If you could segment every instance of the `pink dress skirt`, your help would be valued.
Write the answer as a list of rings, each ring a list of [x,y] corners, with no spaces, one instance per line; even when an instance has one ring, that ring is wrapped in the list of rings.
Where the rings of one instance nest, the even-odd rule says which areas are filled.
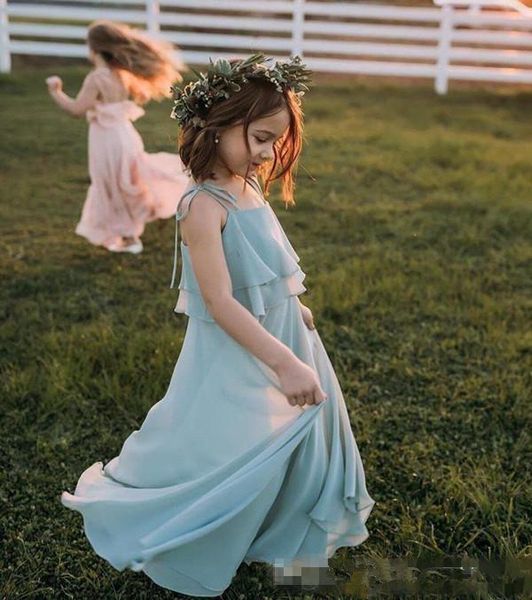
[[[142,139],[132,123],[144,114],[144,110],[130,100],[110,103],[99,103],[87,112],[89,127],[88,145],[90,185],[76,232],[94,244],[106,246],[119,242],[121,237],[139,237],[143,232],[145,223],[156,219],[173,217],[177,203],[189,181],[178,155],[164,152],[149,154],[145,152]]]

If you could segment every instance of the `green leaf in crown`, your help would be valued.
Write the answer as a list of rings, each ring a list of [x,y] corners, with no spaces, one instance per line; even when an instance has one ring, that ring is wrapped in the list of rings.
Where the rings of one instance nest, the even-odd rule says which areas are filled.
[[[280,92],[290,89],[298,96],[302,96],[309,88],[311,72],[297,55],[288,61],[276,62],[270,67],[266,63],[274,60],[261,53],[256,53],[244,59],[232,61],[222,58],[210,62],[206,72],[199,73],[193,70],[198,79],[189,83],[183,88],[172,86],[174,104],[171,115],[182,126],[189,122],[200,128],[205,126],[205,120],[212,105],[220,101],[227,99],[242,89],[242,85],[253,79],[262,79],[270,82]]]

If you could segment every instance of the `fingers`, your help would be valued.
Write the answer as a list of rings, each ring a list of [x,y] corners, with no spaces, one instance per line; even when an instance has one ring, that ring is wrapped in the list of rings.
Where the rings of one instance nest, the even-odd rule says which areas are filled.
[[[295,406],[314,405],[319,404],[327,399],[327,394],[319,387],[315,387],[311,392],[294,395],[289,401],[291,405]]]
[[[297,404],[300,406],[304,406],[306,403],[306,395],[304,394],[298,394],[297,399]]]
[[[291,396],[287,396],[289,402],[291,406],[303,406],[305,402],[302,396],[298,394],[292,394]]]
[[[302,393],[294,394],[287,397],[289,403],[293,406],[299,406],[303,407],[307,403],[309,404],[314,403],[309,401],[311,399],[311,395]]]
[[[306,392],[295,393],[287,396],[288,401],[291,406],[296,406],[315,405],[319,404],[327,399],[327,394],[322,390],[321,386],[317,385],[310,391]]]
[[[310,405],[314,404],[314,394],[311,390],[311,392],[307,394],[305,394],[304,398],[305,404]]]
[[[50,91],[56,91],[61,89],[62,87],[62,80],[57,76],[51,76],[45,79],[45,81]]]
[[[327,397],[326,395],[321,388],[317,387],[315,388],[314,389],[314,403],[317,404],[321,404]]]
[[[315,329],[315,326],[312,311],[306,306],[302,304],[301,305],[301,312],[305,326],[309,329],[311,330]]]
[[[316,328],[315,327],[314,322],[312,317],[307,317],[305,320],[305,325],[306,325],[308,329],[312,330]]]

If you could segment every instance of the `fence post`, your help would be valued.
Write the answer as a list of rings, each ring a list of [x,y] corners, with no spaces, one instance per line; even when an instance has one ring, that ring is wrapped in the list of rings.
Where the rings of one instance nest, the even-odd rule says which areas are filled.
[[[0,0],[0,72],[5,73],[10,73],[11,69],[11,61],[10,48],[8,24],[7,0]]]
[[[450,49],[452,40],[453,20],[453,6],[446,4],[441,7],[441,17],[439,31],[438,56],[436,68],[435,91],[439,94],[446,94],[448,89],[448,71],[450,59]]]
[[[159,10],[159,0],[146,0],[146,21],[147,31],[151,34],[156,36],[160,33]]]
[[[304,36],[305,0],[293,0],[293,9],[292,32],[292,56],[298,55],[302,57],[303,55],[303,44],[302,44]]]

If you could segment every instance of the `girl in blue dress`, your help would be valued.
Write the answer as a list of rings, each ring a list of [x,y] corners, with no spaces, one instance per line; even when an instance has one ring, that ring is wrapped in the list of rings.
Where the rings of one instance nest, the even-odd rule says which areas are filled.
[[[194,596],[219,596],[229,585],[240,564],[257,561],[275,565],[323,566],[339,547],[359,545],[369,536],[365,524],[374,503],[366,489],[364,471],[338,381],[309,311],[298,298],[306,289],[298,258],[258,183],[260,175],[267,190],[273,179],[280,179],[285,202],[292,205],[293,171],[301,149],[302,121],[300,99],[310,75],[298,58],[268,66],[261,54],[243,60],[215,62],[197,81],[175,91],[174,116],[180,124],[180,155],[192,178],[180,201],[176,216],[179,225],[182,265],[176,311],[189,316],[184,340],[166,396],[152,407],[141,427],[127,438],[119,455],[105,465],[96,462],[81,475],[74,494],[63,492],[62,504],[83,514],[86,534],[95,551],[117,569],[142,570],[160,586]]]

